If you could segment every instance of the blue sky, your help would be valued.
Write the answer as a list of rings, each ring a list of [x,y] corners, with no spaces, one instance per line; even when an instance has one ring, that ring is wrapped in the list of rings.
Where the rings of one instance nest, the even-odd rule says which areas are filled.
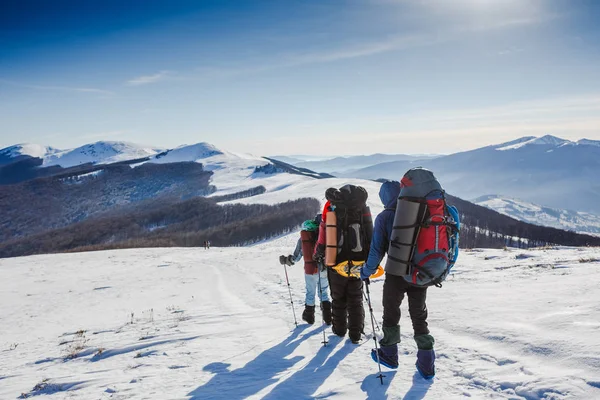
[[[587,138],[600,140],[600,3],[592,0],[437,0],[263,1],[259,0],[203,1],[107,0],[67,1],[11,0],[0,3],[0,148],[25,141],[67,148],[100,140],[123,140],[168,147],[205,141],[230,150],[266,154],[447,153],[505,141],[522,136],[552,134],[570,139]]]

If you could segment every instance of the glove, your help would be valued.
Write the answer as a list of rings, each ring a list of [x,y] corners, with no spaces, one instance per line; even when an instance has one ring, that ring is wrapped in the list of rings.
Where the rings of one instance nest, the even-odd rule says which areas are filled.
[[[370,283],[369,280],[370,276],[374,273],[363,266],[360,271],[360,279],[364,281],[368,284]]]
[[[286,265],[287,263],[287,257],[285,255],[281,255],[280,257],[279,255],[279,261],[281,265]]]
[[[325,256],[325,246],[322,244],[318,244],[316,248],[315,253],[313,256],[313,260],[318,262],[322,262],[324,260]]]
[[[292,255],[288,255],[286,259],[286,264],[289,266],[293,266],[294,264],[293,257]]]
[[[325,271],[327,268],[324,262],[324,260],[320,259],[317,263],[319,271]]]

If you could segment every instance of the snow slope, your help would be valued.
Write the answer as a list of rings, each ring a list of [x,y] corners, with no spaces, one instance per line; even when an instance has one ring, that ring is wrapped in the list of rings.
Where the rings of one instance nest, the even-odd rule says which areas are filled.
[[[43,166],[59,165],[65,168],[87,163],[98,164],[106,164],[123,161],[138,159],[152,156],[162,151],[161,149],[136,144],[127,142],[105,141],[101,141],[95,143],[89,144],[73,149],[47,154],[44,158]]]
[[[26,156],[38,158],[43,158],[48,155],[56,153],[62,151],[52,147],[29,143],[22,143],[2,149],[0,151],[0,156],[11,158],[15,158],[21,156]]]
[[[372,341],[356,346],[325,331],[330,344],[323,348],[321,326],[293,325],[285,276],[276,258],[291,251],[298,235],[291,235],[247,248],[181,249],[141,249],[0,259],[0,273],[5,284],[0,286],[0,399],[56,393],[50,399],[298,399],[317,398],[340,399],[450,399],[468,397],[479,399],[587,399],[600,398],[600,261],[600,249],[554,249],[526,251],[479,250],[463,253],[455,272],[442,289],[430,288],[428,299],[430,329],[436,340],[438,376],[429,384],[414,373],[415,348],[405,303],[403,307],[400,366],[397,371],[385,370],[385,386],[376,379],[377,366],[369,358]],[[299,317],[303,300],[303,269],[299,265],[288,269],[296,313]],[[381,279],[371,284],[375,315],[381,325]]]
[[[272,178],[273,183],[268,188],[278,187],[283,182],[293,182],[304,179],[311,180],[314,179],[300,176],[296,177],[288,174],[278,174],[268,175],[254,172],[256,168],[271,163],[264,158],[246,154],[235,153],[221,150],[208,143],[197,143],[199,144],[181,146],[158,155],[148,162],[152,163],[197,162],[202,164],[205,170],[214,172],[210,182],[217,187],[217,191],[212,195],[223,195],[248,189],[264,184],[270,185],[263,178]]]
[[[489,195],[480,197],[474,200],[473,203],[486,207],[519,220],[542,226],[546,226],[573,231],[581,233],[600,235],[600,216],[589,213],[566,210],[560,210],[541,206],[521,200],[494,195]]]
[[[326,189],[336,185],[340,185],[349,180],[317,179],[309,174],[301,175],[277,171],[275,166],[273,172],[256,172],[257,168],[273,165],[268,159],[248,154],[231,152],[219,149],[207,143],[199,143],[192,145],[185,145],[158,155],[147,162],[156,163],[189,162],[197,162],[202,164],[206,170],[212,171],[211,184],[217,187],[217,191],[211,195],[216,196],[238,192],[260,186],[264,186],[267,191],[266,195],[256,196],[245,202],[273,204],[303,197],[312,197],[319,198],[323,197]],[[351,180],[360,184],[366,184],[376,188],[375,194],[379,189],[379,184],[364,180]]]

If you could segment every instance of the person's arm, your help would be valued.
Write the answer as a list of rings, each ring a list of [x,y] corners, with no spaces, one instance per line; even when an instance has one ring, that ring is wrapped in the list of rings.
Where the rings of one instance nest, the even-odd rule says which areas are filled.
[[[302,238],[299,238],[297,242],[297,243],[296,247],[292,256],[292,261],[295,263],[299,262],[302,258],[303,257],[302,246]]]
[[[387,248],[389,243],[388,234],[386,230],[386,217],[382,212],[376,219],[374,229],[369,255],[363,269],[370,275],[375,272],[387,251]]]

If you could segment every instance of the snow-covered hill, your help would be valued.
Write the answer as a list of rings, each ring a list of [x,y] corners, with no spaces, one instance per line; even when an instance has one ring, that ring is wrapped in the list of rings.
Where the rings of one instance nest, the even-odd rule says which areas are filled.
[[[475,198],[492,193],[507,197],[513,197],[559,209],[569,209],[600,214],[600,149],[599,142],[585,139],[575,142],[548,135],[540,138],[526,137],[514,141],[453,154],[429,160],[391,162],[380,164],[354,172],[350,175],[357,178],[370,179],[384,178],[399,179],[409,168],[419,165],[433,170],[449,192],[463,198]]]
[[[163,150],[156,148],[136,144],[127,142],[107,141],[100,141],[95,143],[89,144],[73,149],[47,154],[44,158],[43,166],[59,165],[65,168],[87,163],[98,164],[107,164],[116,162],[125,161],[148,157],[158,154]]]
[[[4,149],[0,150],[0,163],[6,163],[18,158],[27,157],[39,158],[43,160],[42,166],[46,167],[58,165],[64,168],[67,168],[87,163],[96,164],[106,164],[143,158],[153,156],[165,150],[161,149],[127,142],[117,141],[100,141],[98,142],[84,145],[80,147],[72,149],[62,150],[51,147],[28,143],[11,146]]]
[[[9,285],[0,285],[0,399],[14,399],[49,395],[53,398],[86,399],[350,399],[589,399],[600,398],[600,311],[597,306],[600,299],[600,250],[592,248],[519,251],[479,250],[462,253],[454,273],[441,289],[433,288],[428,292],[429,324],[436,341],[438,375],[431,383],[421,379],[414,368],[416,350],[407,311],[403,313],[400,364],[398,371],[385,370],[384,386],[376,378],[377,366],[370,358],[372,339],[357,347],[325,330],[329,345],[323,348],[321,324],[294,326],[285,275],[277,259],[294,248],[297,233],[269,242],[245,248],[181,249],[147,249],[38,256],[0,260],[0,274]],[[304,290],[303,267],[287,268],[297,316],[301,313]],[[381,326],[382,280],[374,280],[370,286],[376,318]],[[372,333],[369,322],[365,333]]]
[[[148,162],[153,163],[196,162],[201,163],[205,169],[212,172],[211,182],[217,189],[213,196],[225,195],[257,187],[263,185],[268,192],[278,191],[296,184],[314,182],[319,175],[308,171],[302,171],[292,166],[282,169],[266,158],[248,154],[231,152],[217,148],[209,143],[199,143],[192,145],[186,145],[157,154]],[[309,197],[305,193],[296,192],[302,197]],[[291,198],[298,198],[296,195]]]
[[[48,146],[44,146],[36,144],[27,143],[23,143],[4,148],[0,150],[0,165],[11,162],[17,159],[25,157],[42,158],[42,159],[50,155],[61,152],[61,150]]]
[[[473,201],[473,203],[486,207],[519,220],[539,225],[574,231],[581,233],[587,233],[596,235],[600,235],[600,216],[589,213],[566,210],[559,210],[541,206],[520,200],[495,195],[481,196]]]

